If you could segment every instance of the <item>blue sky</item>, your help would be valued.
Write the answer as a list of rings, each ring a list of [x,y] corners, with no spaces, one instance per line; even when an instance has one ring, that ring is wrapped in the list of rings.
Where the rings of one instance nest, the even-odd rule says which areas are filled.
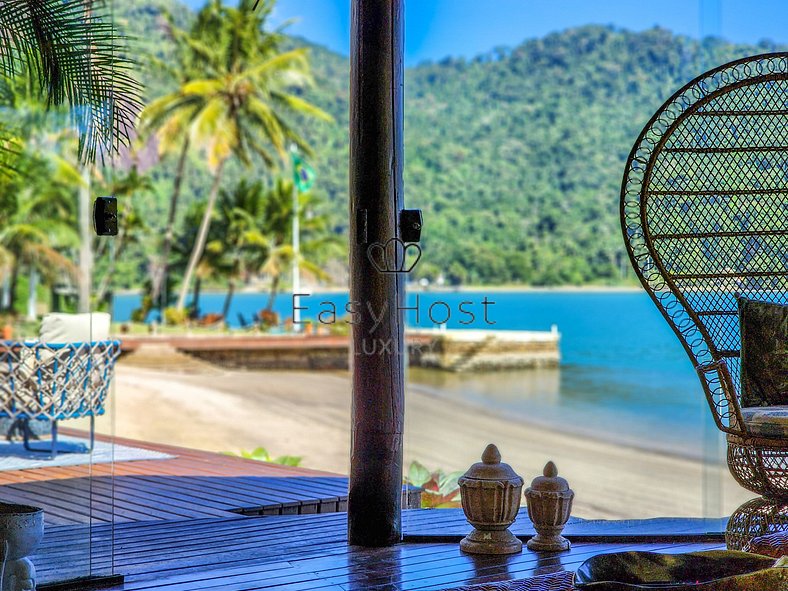
[[[411,0],[406,0],[406,62],[411,65],[427,59],[437,60],[448,55],[471,57],[500,45],[514,46],[527,38],[540,37],[550,32],[589,23],[610,24],[629,29],[642,30],[658,24],[673,31],[695,37],[711,34],[721,36],[733,41],[754,43],[765,38],[780,41],[788,41],[788,0]],[[349,46],[349,0],[278,0],[274,20],[277,24],[292,18],[298,19],[288,31],[347,55]],[[203,0],[185,0],[191,7],[199,7]]]

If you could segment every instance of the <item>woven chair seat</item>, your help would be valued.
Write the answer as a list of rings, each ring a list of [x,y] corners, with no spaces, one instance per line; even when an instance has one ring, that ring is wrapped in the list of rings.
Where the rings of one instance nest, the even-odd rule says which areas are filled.
[[[788,438],[788,406],[769,406],[767,407],[760,407],[742,408],[741,410],[744,423],[749,433],[754,436],[778,439],[784,439]]]
[[[108,340],[83,343],[68,343],[64,344],[8,342],[0,343],[0,417],[56,421],[102,415],[105,410],[105,402],[114,373],[115,362],[120,353],[120,342]]]

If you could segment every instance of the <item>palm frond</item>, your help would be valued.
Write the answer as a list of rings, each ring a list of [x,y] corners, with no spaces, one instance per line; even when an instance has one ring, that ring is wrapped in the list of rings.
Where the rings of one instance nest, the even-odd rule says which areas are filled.
[[[62,271],[66,271],[71,277],[76,277],[78,268],[69,258],[57,250],[47,245],[34,243],[29,245],[26,251],[26,256],[37,268],[42,275],[49,281],[54,280]]]
[[[0,73],[11,78],[25,68],[34,76],[49,105],[69,104],[73,124],[79,132],[79,156],[84,161],[93,162],[111,155],[130,142],[135,119],[140,109],[141,86],[132,74],[133,61],[120,53],[122,39],[103,8],[91,0],[4,0],[0,5]]]
[[[5,274],[8,270],[12,268],[16,258],[11,251],[0,244],[0,274]]]
[[[197,80],[193,80],[186,83],[181,87],[181,93],[184,95],[210,96],[212,94],[217,94],[223,90],[223,81],[210,79],[201,79]]]
[[[308,50],[305,48],[298,48],[293,50],[278,54],[271,57],[259,64],[249,68],[240,74],[240,77],[244,79],[253,79],[266,74],[296,71],[305,72],[308,70]]]
[[[272,92],[272,96],[294,111],[306,115],[331,123],[335,121],[332,116],[318,107],[299,97],[288,93]]]
[[[18,172],[18,163],[22,150],[22,146],[19,140],[18,131],[12,128],[5,122],[0,122],[0,177],[6,178]]]

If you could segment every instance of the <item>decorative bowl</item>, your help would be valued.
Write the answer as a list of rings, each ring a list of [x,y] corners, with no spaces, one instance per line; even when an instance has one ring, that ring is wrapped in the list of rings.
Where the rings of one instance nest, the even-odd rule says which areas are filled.
[[[737,551],[707,551],[685,554],[663,554],[648,552],[628,552],[598,555],[584,562],[576,573],[575,586],[579,591],[644,591],[648,590],[679,591],[788,591],[788,569],[782,566],[783,560],[777,561],[773,558]]]
[[[42,509],[35,507],[23,505],[0,503],[0,540],[8,541],[8,554],[5,558],[10,561],[20,559],[33,553],[37,548],[43,536],[44,526]]]

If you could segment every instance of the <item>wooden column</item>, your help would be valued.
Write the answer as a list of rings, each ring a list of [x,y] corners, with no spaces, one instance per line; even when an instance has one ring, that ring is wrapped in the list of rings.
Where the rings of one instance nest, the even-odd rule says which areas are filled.
[[[403,329],[404,275],[381,273],[368,261],[367,250],[370,243],[381,243],[398,236],[398,215],[403,206],[402,172],[403,158],[403,0],[352,0],[350,100],[350,298],[358,312],[353,315],[351,361],[353,392],[350,484],[348,506],[349,544],[368,546],[385,546],[401,541],[402,452],[404,405],[404,340]]]

